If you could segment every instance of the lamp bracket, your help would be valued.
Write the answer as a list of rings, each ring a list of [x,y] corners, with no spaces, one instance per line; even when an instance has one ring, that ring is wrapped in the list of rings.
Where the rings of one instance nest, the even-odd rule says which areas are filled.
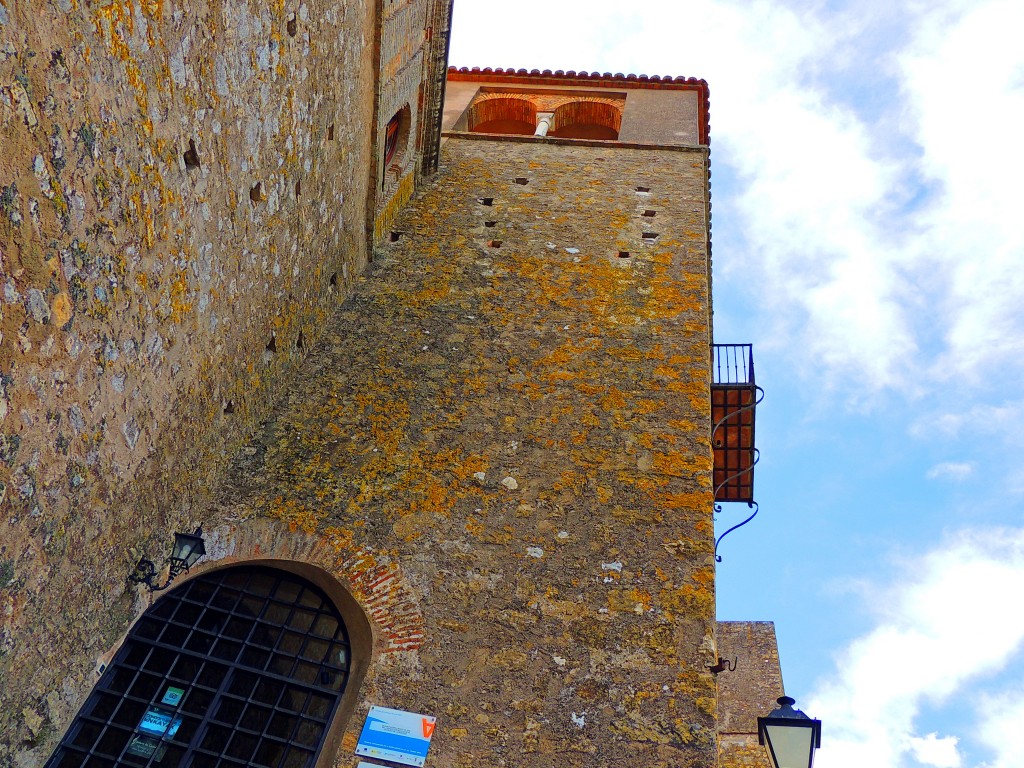
[[[141,558],[128,576],[128,580],[134,583],[145,585],[150,592],[161,591],[168,588],[176,577],[190,570],[190,561],[193,565],[205,552],[202,536],[202,528],[197,528],[193,534],[175,534],[176,541],[182,539],[198,538],[198,547],[193,546],[188,550],[184,550],[189,560],[174,556],[179,553],[177,542],[171,556],[165,560],[169,565],[168,579],[161,585],[157,585],[157,569],[155,563],[147,558]]]

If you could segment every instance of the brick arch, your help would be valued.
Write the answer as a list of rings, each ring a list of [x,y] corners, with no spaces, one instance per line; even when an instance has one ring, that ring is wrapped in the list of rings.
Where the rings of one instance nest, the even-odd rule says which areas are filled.
[[[609,99],[583,98],[573,100],[563,104],[555,109],[552,128],[548,135],[563,138],[575,138],[617,140],[622,120],[622,108]]]
[[[391,557],[375,552],[370,547],[355,545],[350,536],[331,530],[315,535],[299,531],[290,531],[271,521],[248,521],[244,524],[221,526],[206,533],[207,556],[192,570],[192,574],[241,562],[274,561],[275,567],[289,567],[308,577],[318,569],[333,578],[354,600],[369,622],[373,637],[374,654],[415,653],[425,640],[425,621],[415,592],[406,580],[400,566]],[[330,585],[319,583],[326,590]]]
[[[537,108],[531,100],[520,97],[492,94],[477,99],[470,108],[468,114],[468,130],[472,132],[527,135],[535,133]]]
[[[618,96],[581,95],[577,94],[569,95],[545,94],[537,96],[543,103],[538,105],[549,111],[554,111],[563,106],[580,102],[603,104],[614,108],[620,112],[624,109],[625,98]]]

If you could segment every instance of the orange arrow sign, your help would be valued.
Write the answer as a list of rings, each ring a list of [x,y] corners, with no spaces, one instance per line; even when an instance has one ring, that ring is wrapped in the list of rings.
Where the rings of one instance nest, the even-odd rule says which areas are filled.
[[[429,739],[431,738],[437,723],[432,719],[422,718],[422,729],[424,738]]]

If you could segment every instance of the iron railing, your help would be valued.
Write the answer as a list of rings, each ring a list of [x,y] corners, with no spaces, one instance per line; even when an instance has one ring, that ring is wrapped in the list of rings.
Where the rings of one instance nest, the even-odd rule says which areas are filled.
[[[755,386],[754,365],[752,351],[752,344],[711,344],[712,380],[713,385],[726,386]]]

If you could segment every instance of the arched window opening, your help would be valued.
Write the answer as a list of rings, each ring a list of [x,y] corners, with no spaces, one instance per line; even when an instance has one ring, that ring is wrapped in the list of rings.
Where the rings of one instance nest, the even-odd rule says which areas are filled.
[[[508,97],[510,98],[492,98],[479,100],[471,106],[468,116],[468,127],[470,132],[515,135],[533,135],[536,130],[536,106],[528,100]]]
[[[294,573],[252,564],[213,571],[194,578],[158,599],[134,626],[48,763],[46,768],[112,768],[116,766],[159,766],[163,768],[199,768],[207,766],[262,766],[266,768],[312,768],[322,748],[352,671],[351,644],[343,619],[336,606],[320,588]]]
[[[389,168],[402,160],[408,141],[408,137],[411,119],[411,111],[407,104],[395,114],[388,123],[385,130],[384,159],[385,168]]]
[[[622,116],[621,110],[613,105],[594,101],[575,101],[561,106],[555,110],[553,127],[547,135],[562,138],[613,140],[618,139]]]

